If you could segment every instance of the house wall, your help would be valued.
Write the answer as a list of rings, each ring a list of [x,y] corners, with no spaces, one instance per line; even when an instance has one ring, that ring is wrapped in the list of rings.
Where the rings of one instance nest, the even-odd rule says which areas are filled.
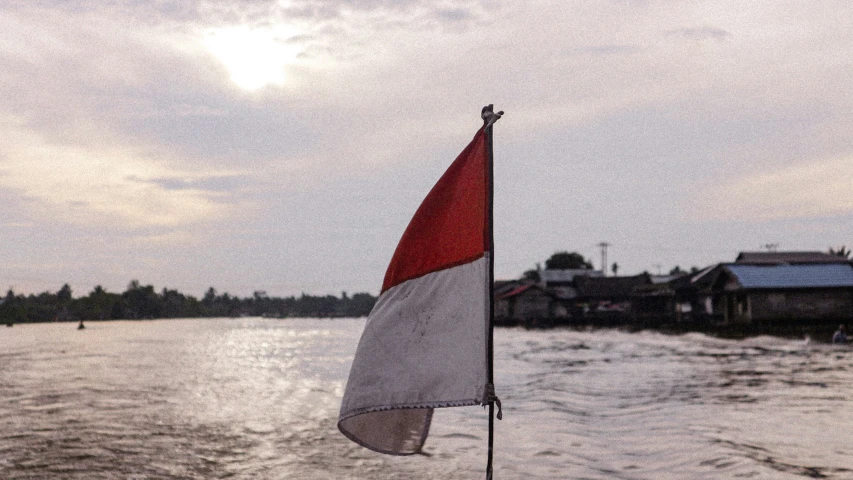
[[[515,298],[510,313],[511,318],[520,319],[551,318],[551,305],[552,299],[547,295],[538,291],[531,291]]]
[[[501,318],[511,318],[511,304],[510,300],[504,299],[496,300],[494,308],[494,313],[496,317]]]
[[[726,323],[749,322],[752,318],[752,313],[751,308],[753,303],[747,292],[741,291],[730,291],[723,294],[714,296],[711,300],[712,315]]]
[[[516,321],[523,321],[535,319],[541,319],[564,316],[568,315],[565,307],[560,308],[552,297],[539,290],[530,290],[508,298],[499,299],[495,303],[495,314],[496,318],[510,319]]]
[[[853,317],[853,291],[846,289],[818,289],[814,290],[789,290],[753,291],[748,293],[749,311],[753,320],[767,320],[781,318],[815,319],[828,318],[848,318]]]

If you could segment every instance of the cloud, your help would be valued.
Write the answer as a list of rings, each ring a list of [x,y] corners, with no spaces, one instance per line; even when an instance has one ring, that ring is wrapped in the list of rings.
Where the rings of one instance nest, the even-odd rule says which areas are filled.
[[[758,221],[795,218],[846,216],[853,215],[853,157],[839,158],[782,168],[775,171],[753,173],[725,184],[718,184],[708,187],[703,193],[699,209],[700,216],[712,219]]]
[[[590,55],[594,56],[603,55],[620,55],[637,53],[641,51],[640,47],[636,45],[631,45],[604,44],[600,45],[594,45],[574,47],[565,52],[568,55]]]
[[[256,288],[287,271],[306,285],[328,285],[331,291],[373,288],[402,229],[423,195],[479,125],[479,108],[490,102],[508,113],[497,127],[497,201],[505,210],[496,218],[507,246],[497,268],[531,268],[536,249],[580,249],[603,241],[644,244],[634,260],[613,258],[628,271],[658,250],[659,238],[705,240],[712,219],[750,217],[743,205],[754,205],[759,218],[775,218],[787,211],[806,216],[848,211],[841,174],[833,176],[820,166],[850,158],[853,100],[849,59],[853,34],[835,2],[792,4],[719,2],[418,0],[254,0],[163,2],[132,0],[109,2],[10,0],[0,7],[0,126],[0,198],[6,206],[2,236],[29,230],[45,245],[17,265],[42,256],[73,230],[80,240],[75,256],[107,262],[124,283],[140,270],[173,264],[169,285],[206,279],[229,291],[229,274]],[[228,63],[204,44],[208,34],[236,29],[272,44],[267,57],[286,51],[288,60],[275,65],[273,81],[251,90],[240,88]],[[163,248],[150,248],[144,262],[120,252],[132,241],[191,245],[178,260],[163,260]],[[102,237],[104,225],[110,225],[116,258],[104,258],[88,239]],[[793,180],[798,176],[828,188],[834,199],[812,197]],[[703,250],[730,250],[727,232]],[[71,218],[76,223],[48,230],[57,218]],[[693,215],[685,224],[681,209],[699,204]],[[774,197],[774,189],[789,192],[794,202]],[[276,261],[256,259],[261,250]]]
[[[200,192],[207,192],[211,194],[219,192],[232,192],[245,185],[249,182],[249,177],[245,175],[226,175],[204,176],[198,178],[176,177],[167,177],[141,178],[135,175],[127,176],[127,180],[131,182],[155,185],[167,190],[192,190]]]
[[[216,61],[201,45],[202,32],[191,29],[140,31],[129,27],[127,18],[114,18],[87,12],[72,20],[54,12],[46,12],[43,17],[25,11],[22,15],[0,16],[10,29],[13,37],[36,37],[37,49],[16,43],[0,44],[0,85],[16,94],[0,97],[0,109],[49,142],[96,149],[104,137],[138,151],[155,150],[171,152],[168,156],[157,155],[162,163],[177,162],[172,168],[180,170],[192,167],[218,169],[283,161],[289,157],[304,155],[304,151],[319,140],[315,117],[322,117],[322,108],[299,102],[291,91],[275,91],[249,96],[232,87],[227,69]]]
[[[704,26],[700,27],[687,27],[669,30],[665,34],[669,36],[678,36],[692,40],[724,40],[731,36],[731,33],[723,29],[709,26]]]
[[[220,185],[219,191],[198,188],[203,185],[216,186],[216,176],[200,176],[187,172],[175,172],[154,158],[119,146],[100,145],[97,149],[84,146],[54,144],[6,121],[3,125],[5,143],[0,149],[4,159],[0,164],[0,187],[11,189],[28,199],[31,210],[40,217],[63,223],[91,224],[104,223],[118,223],[135,228],[143,226],[176,226],[208,221],[227,215],[232,205],[236,200],[220,193],[225,185]],[[185,188],[178,188],[163,179],[183,178]],[[219,179],[230,176],[220,174]]]

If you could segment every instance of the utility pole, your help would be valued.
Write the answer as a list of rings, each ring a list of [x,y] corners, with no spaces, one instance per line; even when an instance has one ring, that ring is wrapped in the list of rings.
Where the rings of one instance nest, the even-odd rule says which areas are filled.
[[[601,248],[602,265],[601,269],[603,273],[603,276],[607,277],[607,268],[608,270],[607,261],[607,248],[611,245],[607,242],[602,242],[597,245]]]

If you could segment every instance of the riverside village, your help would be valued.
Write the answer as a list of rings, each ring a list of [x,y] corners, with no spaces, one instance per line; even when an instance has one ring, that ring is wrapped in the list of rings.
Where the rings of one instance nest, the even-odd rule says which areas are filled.
[[[592,262],[575,252],[558,252],[517,279],[495,281],[493,294],[496,325],[530,328],[620,328],[630,330],[652,329],[673,332],[698,331],[719,336],[740,337],[766,334],[794,338],[809,338],[819,342],[829,341],[841,324],[853,324],[853,264],[847,247],[826,251],[749,251],[733,255],[733,260],[687,271],[677,267],[665,274],[617,275],[619,265],[613,264],[609,270],[594,268]],[[67,283],[58,292],[24,295],[9,291],[0,298],[0,324],[40,322],[80,322],[94,320],[136,320],[170,318],[220,318],[261,316],[271,318],[334,318],[367,316],[377,299],[368,293],[315,296],[306,294],[296,297],[270,297],[263,291],[256,291],[252,297],[240,298],[210,288],[201,299],[165,288],[160,292],[133,279],[124,293],[111,293],[98,286],[86,296],[74,298]],[[608,265],[603,256],[601,264]]]
[[[771,335],[811,338],[817,341],[828,341],[840,324],[853,322],[853,264],[849,258],[850,252],[843,247],[829,252],[811,251],[765,251],[741,252],[731,261],[683,271],[677,268],[665,275],[645,273],[629,276],[617,276],[618,266],[614,265],[612,276],[605,269],[597,270],[577,253],[558,252],[546,262],[546,267],[528,271],[520,280],[496,281],[494,294],[496,322],[501,325],[519,325],[532,328],[556,326],[649,328],[676,331],[699,331],[726,336]]]

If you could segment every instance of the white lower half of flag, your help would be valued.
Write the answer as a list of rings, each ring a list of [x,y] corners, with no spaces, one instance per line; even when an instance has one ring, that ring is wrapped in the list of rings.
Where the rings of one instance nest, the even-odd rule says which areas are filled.
[[[370,449],[391,454],[410,454],[419,452],[428,433],[433,408],[482,404],[487,377],[486,339],[488,334],[487,282],[488,254],[478,260],[422,276],[390,288],[381,295],[369,317],[357,349],[341,407],[339,428],[350,439]]]

